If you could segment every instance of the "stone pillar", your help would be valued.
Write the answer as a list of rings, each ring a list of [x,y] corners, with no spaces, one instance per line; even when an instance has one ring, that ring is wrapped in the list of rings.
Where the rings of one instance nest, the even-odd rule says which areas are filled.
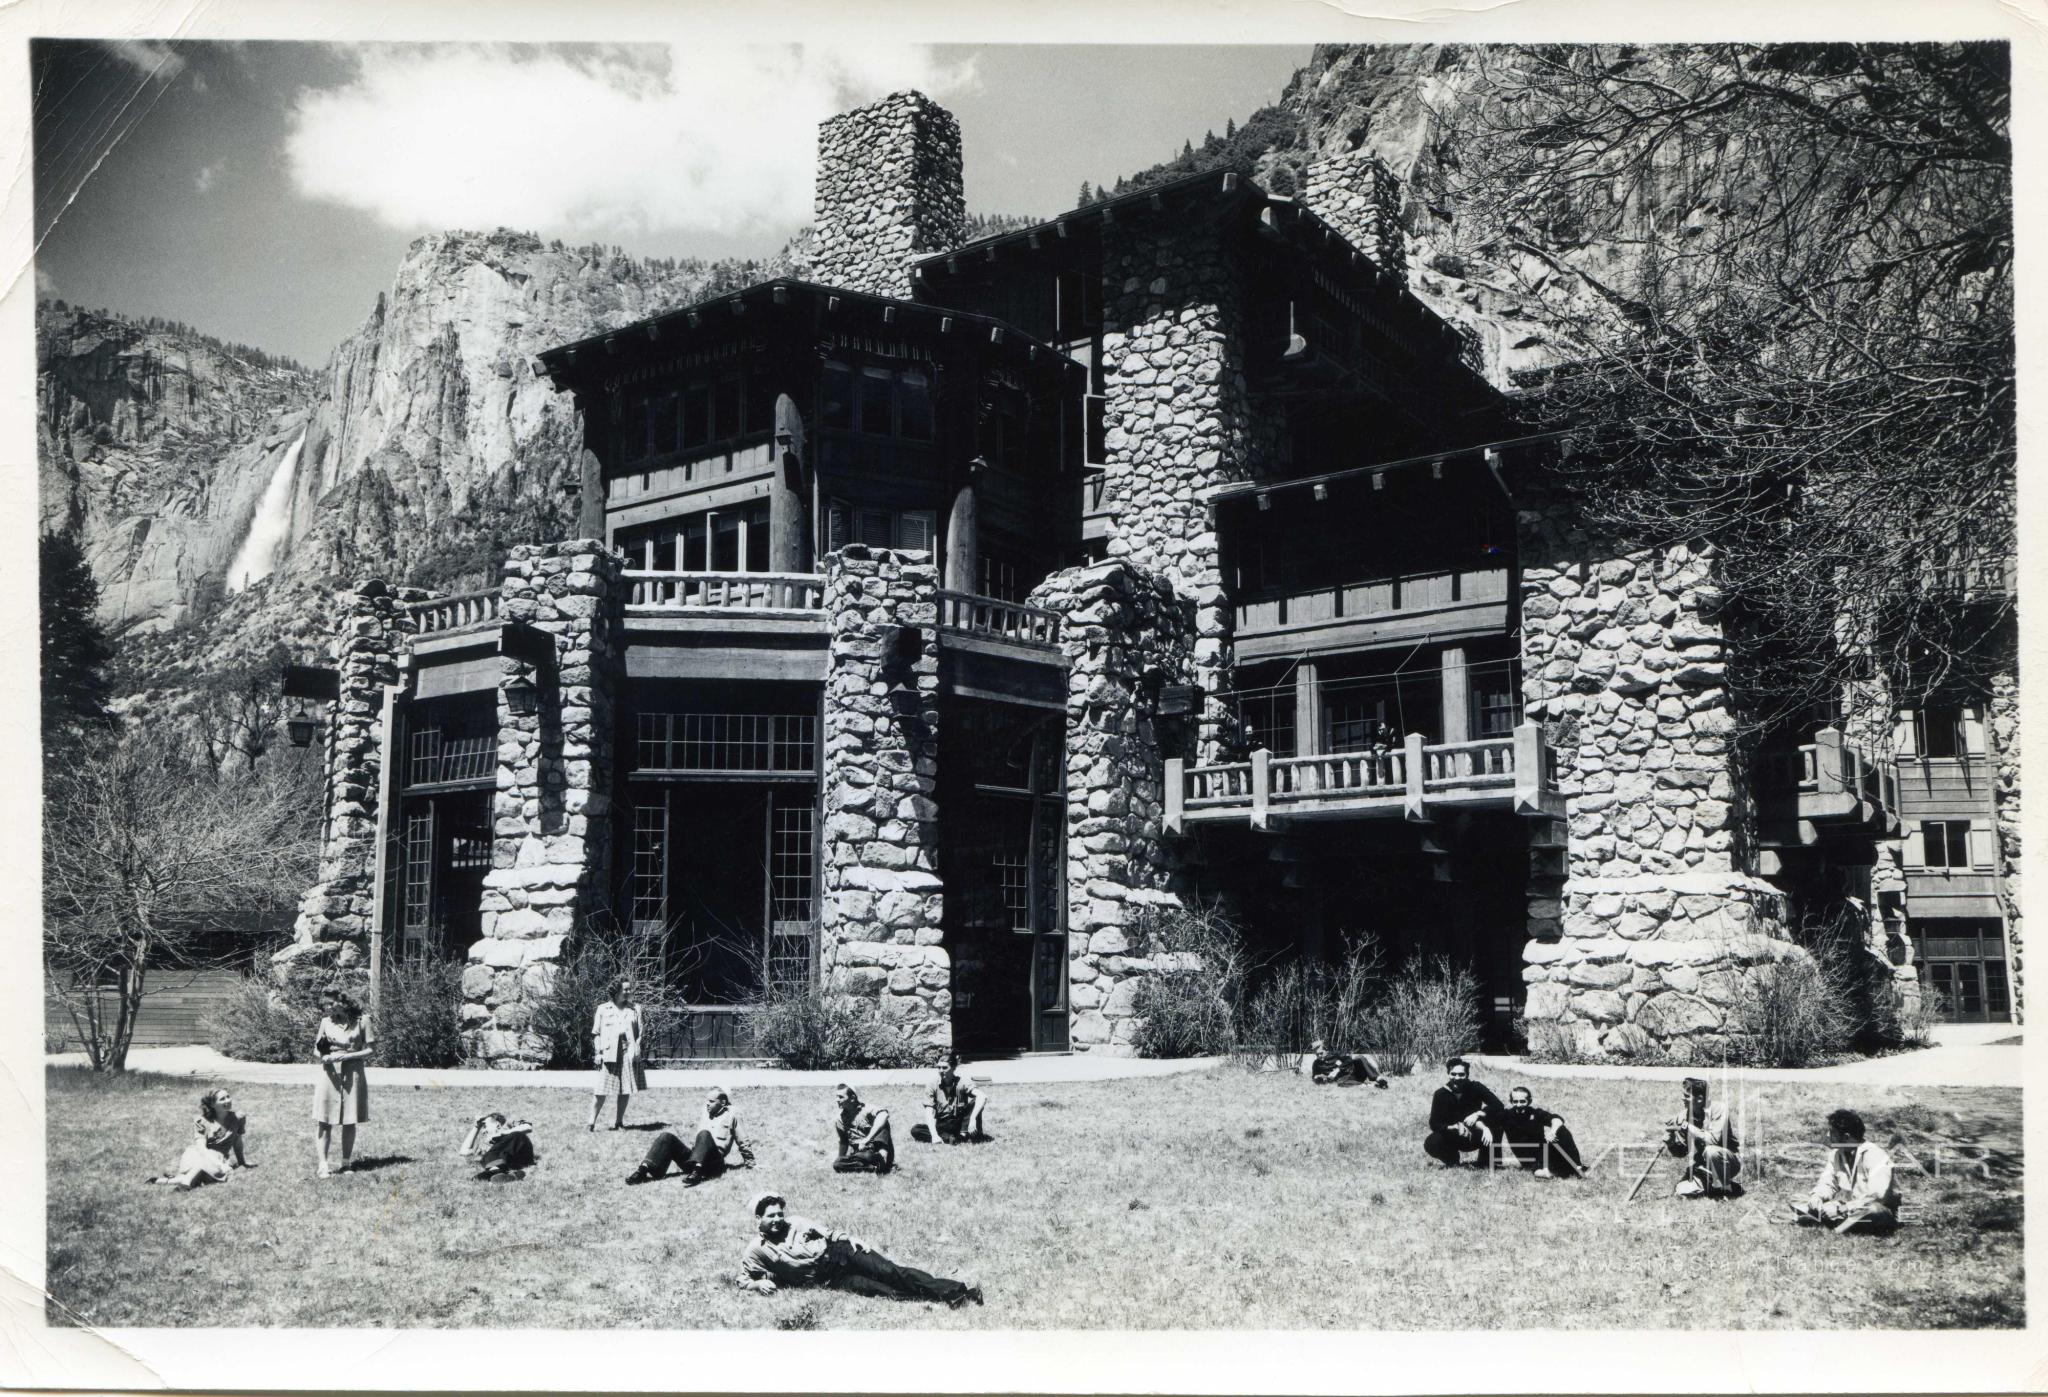
[[[1181,888],[1164,830],[1164,759],[1180,753],[1163,751],[1156,711],[1157,684],[1188,682],[1196,646],[1194,605],[1177,597],[1169,580],[1116,560],[1053,574],[1032,591],[1030,602],[1061,613],[1061,646],[1068,662],[1066,773],[1066,886],[1072,1047],[1124,1056],[1130,1052],[1135,994],[1142,975],[1154,968],[1131,933],[1142,908],[1180,906]]]
[[[919,92],[905,91],[827,120],[820,127],[810,279],[823,284],[869,294],[907,299],[912,295],[911,264],[915,258],[956,248],[963,239],[964,207],[959,126],[952,114]]]
[[[1784,935],[1784,894],[1741,868],[1737,834],[1746,815],[1735,776],[1735,747],[1711,558],[1681,545],[1661,550],[1622,550],[1575,527],[1569,505],[1521,512],[1524,695],[1527,717],[1545,725],[1568,815],[1562,886],[1532,882],[1524,973],[1528,1022],[1570,1034],[1582,1052],[1627,1055],[1654,1048],[1707,1063],[1720,1057],[1742,980],[1799,951]]]
[[[279,980],[319,986],[363,980],[368,974],[369,939],[378,891],[375,881],[383,752],[381,731],[385,688],[399,681],[398,659],[415,624],[404,603],[427,597],[419,589],[393,589],[382,580],[363,580],[340,598],[337,650],[339,695],[330,712],[324,778],[326,809],[317,881],[302,898],[293,944],[273,956],[273,973]]]
[[[1405,284],[1407,276],[1406,236],[1400,221],[1401,183],[1380,158],[1367,149],[1356,149],[1309,165],[1301,201],[1397,282]]]
[[[1213,694],[1228,684],[1233,665],[1232,619],[1221,571],[1215,520],[1201,493],[1209,488],[1254,477],[1274,448],[1262,428],[1278,428],[1277,413],[1254,421],[1246,390],[1239,278],[1214,230],[1176,226],[1141,217],[1104,228],[1105,506],[1113,513],[1108,554],[1160,573],[1196,606],[1195,678],[1210,698],[1204,717],[1204,748],[1213,748],[1229,717]]]
[[[939,706],[936,567],[923,554],[850,545],[826,557],[823,606],[830,632],[823,705],[820,967],[824,984],[841,992],[875,997],[922,1057],[937,1059],[951,1044],[950,959],[943,942],[936,800]]]
[[[502,611],[505,622],[525,622],[556,639],[554,673],[526,674],[540,695],[536,714],[514,715],[500,687],[493,857],[480,900],[481,938],[471,947],[463,981],[462,1027],[469,1057],[494,1067],[544,1067],[548,1048],[532,1027],[531,1001],[548,992],[558,959],[590,916],[607,907],[610,892],[615,688],[620,666],[621,562],[596,539],[514,547],[503,564]],[[522,674],[521,664],[505,661],[505,684]]]
[[[976,593],[980,590],[980,572],[978,542],[978,524],[977,465],[971,463],[962,468],[948,514],[945,549],[944,587],[952,591]]]
[[[2016,671],[1993,674],[1986,709],[1987,765],[1991,773],[1991,805],[1997,844],[2000,892],[2005,908],[2008,970],[2015,1021],[2023,1023],[2023,935],[2021,889],[2021,772],[2019,687]]]

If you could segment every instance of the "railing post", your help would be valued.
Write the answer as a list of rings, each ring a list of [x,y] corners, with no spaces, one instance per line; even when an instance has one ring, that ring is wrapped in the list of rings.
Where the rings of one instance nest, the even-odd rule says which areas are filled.
[[[1830,726],[1821,728],[1815,735],[1817,791],[1821,796],[1842,794],[1845,790],[1843,737],[1839,729]]]
[[[1425,790],[1426,766],[1424,737],[1419,733],[1410,732],[1404,738],[1404,787],[1403,810],[1405,818],[1412,821],[1423,821],[1427,820]]]
[[[1175,834],[1182,832],[1184,821],[1184,759],[1170,756],[1165,762],[1164,785],[1164,825],[1167,832]]]
[[[1514,808],[1520,814],[1533,813],[1541,809],[1541,797],[1545,782],[1545,766],[1542,730],[1539,724],[1525,720],[1514,729],[1512,759],[1514,782]]]
[[[1256,748],[1250,755],[1250,767],[1252,790],[1251,827],[1260,830],[1268,829],[1270,825],[1270,766],[1271,754],[1266,748]]]

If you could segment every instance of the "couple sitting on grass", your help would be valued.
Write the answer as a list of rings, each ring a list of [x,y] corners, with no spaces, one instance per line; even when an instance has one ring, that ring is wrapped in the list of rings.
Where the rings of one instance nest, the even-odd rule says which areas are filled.
[[[194,1138],[187,1145],[172,1172],[149,1177],[148,1183],[173,1186],[185,1192],[203,1183],[225,1181],[233,1169],[255,1168],[245,1157],[246,1116],[236,1113],[231,1093],[223,1089],[209,1090],[199,1098],[199,1115],[194,1121]]]
[[[894,1167],[895,1153],[887,1109],[866,1107],[852,1087],[842,1084],[834,1089],[838,1112],[834,1123],[837,1147],[833,1170],[844,1173],[867,1172],[882,1174]],[[959,1076],[957,1054],[951,1054],[926,1098],[923,1122],[912,1126],[912,1138],[918,1142],[956,1144],[989,1140],[984,1125],[986,1102],[973,1085]]]
[[[1541,1179],[1580,1177],[1587,1171],[1575,1141],[1561,1115],[1535,1106],[1529,1088],[1517,1086],[1510,1093],[1511,1104],[1505,1107],[1489,1089],[1471,1080],[1469,1063],[1461,1057],[1446,1061],[1447,1082],[1433,1096],[1424,1151],[1446,1168],[1458,1167],[1466,1154],[1477,1152],[1479,1167],[1502,1167],[1510,1161]]]

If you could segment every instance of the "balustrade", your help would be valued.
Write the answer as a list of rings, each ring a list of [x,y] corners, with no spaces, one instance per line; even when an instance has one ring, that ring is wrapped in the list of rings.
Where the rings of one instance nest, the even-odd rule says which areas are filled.
[[[984,636],[1015,643],[1050,648],[1058,643],[1060,622],[1058,613],[1045,609],[966,593],[941,590],[938,595],[940,628]]]
[[[629,588],[627,604],[633,608],[675,609],[695,608],[758,611],[817,611],[822,610],[824,579],[814,574],[656,571],[628,570],[622,574]]]
[[[501,597],[498,588],[405,604],[414,622],[416,636],[464,629],[497,621],[500,615]]]

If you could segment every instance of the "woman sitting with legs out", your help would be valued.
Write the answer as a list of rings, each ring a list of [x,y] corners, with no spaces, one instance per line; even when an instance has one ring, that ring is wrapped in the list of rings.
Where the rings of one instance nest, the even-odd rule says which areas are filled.
[[[510,1120],[501,1112],[489,1112],[477,1118],[462,1148],[461,1154],[475,1159],[480,1168],[473,1176],[474,1181],[509,1182],[521,1180],[537,1162],[537,1155],[531,1141],[532,1124],[523,1120]]]
[[[743,1167],[752,1168],[755,1162],[752,1150],[741,1138],[728,1091],[716,1085],[708,1093],[704,1112],[688,1145],[674,1132],[664,1131],[657,1135],[643,1160],[624,1181],[633,1186],[664,1176],[672,1165],[685,1172],[684,1186],[693,1187],[726,1172],[733,1152],[737,1150]]]
[[[235,1111],[232,1096],[225,1090],[210,1090],[199,1098],[199,1114],[194,1123],[195,1138],[188,1143],[172,1173],[150,1177],[149,1183],[171,1185],[187,1191],[203,1182],[221,1182],[227,1179],[231,1169],[255,1167],[245,1159],[244,1146],[247,1119]]]
[[[330,998],[330,1014],[322,1020],[316,1033],[315,1057],[321,1068],[315,1090],[316,1160],[318,1177],[350,1170],[357,1126],[370,1120],[366,1062],[376,1046],[368,1037],[359,1005],[348,995],[337,993]],[[338,1171],[331,1171],[328,1162],[330,1135],[339,1126],[341,1159]]]

